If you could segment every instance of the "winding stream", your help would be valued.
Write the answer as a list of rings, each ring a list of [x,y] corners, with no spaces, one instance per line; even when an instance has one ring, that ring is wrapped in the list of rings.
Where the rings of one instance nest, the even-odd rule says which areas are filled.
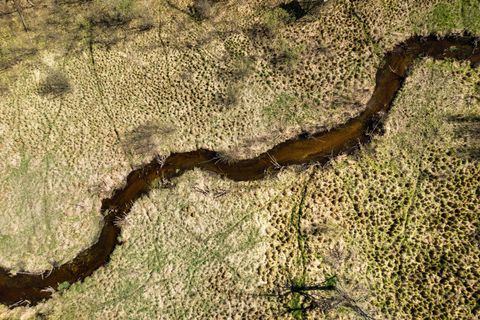
[[[97,242],[87,249],[79,253],[72,261],[39,274],[19,273],[12,276],[9,270],[0,267],[0,302],[12,308],[21,305],[33,305],[51,297],[52,293],[47,288],[57,288],[58,284],[66,281],[70,283],[81,281],[92,274],[95,270],[109,262],[110,255],[117,245],[121,244],[118,239],[121,229],[114,222],[128,214],[135,201],[148,193],[158,179],[171,179],[195,168],[210,171],[235,181],[257,180],[263,178],[270,172],[277,171],[282,166],[315,162],[326,163],[333,157],[342,153],[350,153],[358,149],[359,143],[366,144],[373,134],[380,132],[385,114],[390,110],[393,100],[401,87],[413,62],[418,58],[429,57],[436,59],[449,59],[469,61],[474,68],[480,65],[480,37],[451,35],[441,38],[434,36],[423,37],[415,36],[397,45],[385,55],[383,63],[376,75],[376,87],[364,111],[358,116],[334,129],[307,135],[303,134],[281,143],[255,158],[228,163],[218,161],[218,152],[204,149],[188,152],[172,154],[162,162],[154,160],[129,174],[124,186],[114,191],[111,197],[103,200],[101,210],[104,216],[104,223]]]

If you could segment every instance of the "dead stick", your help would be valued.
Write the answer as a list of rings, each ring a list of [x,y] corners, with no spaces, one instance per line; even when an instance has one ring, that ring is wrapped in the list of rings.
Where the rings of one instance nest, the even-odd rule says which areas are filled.
[[[14,5],[16,10],[18,13],[20,17],[25,31],[27,32],[29,31],[25,21],[24,17],[22,13],[22,9],[20,5],[18,4],[17,0],[13,0]]]

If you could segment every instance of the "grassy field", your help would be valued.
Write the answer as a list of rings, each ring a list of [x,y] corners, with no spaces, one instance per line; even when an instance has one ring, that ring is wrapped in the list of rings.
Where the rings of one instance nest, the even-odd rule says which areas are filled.
[[[27,33],[18,14],[1,16],[0,87],[0,192],[0,264],[13,270],[39,271],[63,263],[94,242],[101,222],[100,203],[133,168],[159,154],[205,148],[223,150],[225,157],[251,157],[300,132],[330,128],[361,112],[373,89],[375,71],[385,51],[412,34],[445,33],[466,30],[480,35],[480,4],[476,1],[362,1],[330,0],[297,22],[276,7],[280,1],[223,1],[207,5],[209,1],[93,2],[61,5],[59,10],[46,3],[34,3],[42,10],[24,9],[22,14],[29,29]],[[471,319],[479,316],[480,241],[479,164],[480,70],[455,62],[420,61],[412,71],[386,122],[386,132],[355,156],[339,157],[326,167],[286,168],[277,176],[258,182],[234,183],[197,170],[173,181],[171,188],[156,190],[136,204],[123,224],[123,244],[113,254],[111,263],[80,284],[64,284],[52,300],[33,308],[0,309],[0,319],[189,319],[193,318],[342,319],[360,318],[363,311],[377,319],[404,319],[433,318]],[[320,284],[332,286],[337,290],[314,291],[324,306],[305,313],[301,310],[312,303],[305,295],[287,288]],[[57,28],[43,29],[53,9],[59,25],[70,31],[52,37]]]

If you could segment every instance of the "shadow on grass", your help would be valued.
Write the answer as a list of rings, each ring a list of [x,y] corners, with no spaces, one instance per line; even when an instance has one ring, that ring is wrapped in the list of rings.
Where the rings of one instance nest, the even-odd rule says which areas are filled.
[[[470,115],[466,116],[451,116],[447,120],[455,125],[455,138],[462,138],[470,141],[467,143],[459,149],[459,154],[462,156],[472,160],[479,161],[480,159],[480,115]]]

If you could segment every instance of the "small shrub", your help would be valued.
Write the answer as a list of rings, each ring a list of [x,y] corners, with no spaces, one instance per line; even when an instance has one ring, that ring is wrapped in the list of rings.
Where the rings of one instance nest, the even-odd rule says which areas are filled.
[[[63,291],[67,290],[70,286],[71,285],[68,281],[64,281],[64,282],[58,284],[57,290],[59,291]]]
[[[238,86],[228,86],[226,92],[225,98],[224,100],[224,104],[228,106],[232,106],[237,104],[239,99],[239,91],[240,91]]]
[[[109,1],[95,2],[92,7],[89,14],[88,19],[91,24],[97,26],[105,28],[109,28],[121,26],[128,24],[131,21],[137,16],[136,11],[133,0],[111,0]]]
[[[279,6],[282,10],[283,9],[289,13],[289,14],[293,17],[291,18],[296,20],[301,18],[307,14],[307,12],[302,6],[298,0],[294,0],[287,3],[282,4]]]
[[[221,2],[221,0],[194,0],[193,4],[189,7],[190,13],[193,18],[198,21],[202,21],[207,19],[211,17],[212,15],[212,10],[215,3]]]
[[[224,107],[232,107],[236,105],[239,101],[240,95],[242,90],[242,86],[238,84],[231,84],[226,87],[226,88],[224,92],[218,92],[214,98],[214,102]]]
[[[155,153],[157,147],[161,139],[164,139],[172,133],[174,132],[174,128],[166,126],[162,126],[158,124],[154,123],[147,123],[138,126],[133,130],[127,134],[124,143],[125,148],[134,154],[141,155]]]
[[[275,8],[264,15],[261,22],[255,23],[249,31],[249,36],[255,39],[261,38],[265,38],[269,39],[274,38],[280,28],[281,28],[293,20],[292,16],[285,10],[281,8]]]
[[[234,60],[233,65],[232,72],[231,72],[234,78],[239,80],[244,78],[250,74],[253,70],[254,65],[254,61],[253,58],[246,56],[239,56]]]
[[[46,77],[40,84],[37,89],[37,93],[42,96],[59,96],[64,94],[70,91],[71,89],[70,85],[68,80],[64,74],[58,71],[51,71]]]
[[[305,49],[303,45],[292,47],[285,41],[280,41],[276,48],[276,52],[271,60],[271,62],[275,67],[282,66],[289,70],[295,66],[299,61],[302,53]]]
[[[263,21],[264,21],[265,26],[274,32],[285,25],[293,20],[292,16],[285,10],[281,8],[275,8],[267,13],[264,17]]]
[[[150,16],[147,12],[143,12],[145,13],[140,14],[140,18],[138,24],[138,30],[141,31],[145,31],[149,30],[153,28],[155,24],[153,19],[151,15]]]

